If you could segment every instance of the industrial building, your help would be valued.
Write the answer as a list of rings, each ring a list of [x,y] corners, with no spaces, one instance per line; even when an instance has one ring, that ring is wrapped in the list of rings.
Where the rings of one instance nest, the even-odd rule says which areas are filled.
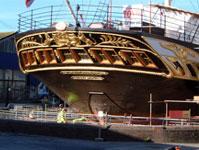
[[[32,78],[32,76],[30,81],[30,77],[22,73],[19,68],[18,61],[15,44],[14,38],[17,33],[18,32],[0,32],[0,101],[5,103],[18,101],[32,98],[36,95],[33,94],[31,97],[30,90],[30,89],[35,90],[34,88],[34,84],[30,82],[35,82],[34,78]],[[32,92],[35,93],[37,92]]]
[[[37,79],[30,75],[26,75],[20,71],[19,66],[18,59],[16,51],[15,43],[15,39],[14,39],[17,32],[0,32],[0,101],[1,103],[5,103],[6,105],[11,102],[17,103],[20,102],[32,102],[34,103],[41,102],[40,99],[42,99],[45,95],[49,97],[49,102],[56,104],[59,104],[60,100],[56,95],[52,92],[42,83],[37,80]]]

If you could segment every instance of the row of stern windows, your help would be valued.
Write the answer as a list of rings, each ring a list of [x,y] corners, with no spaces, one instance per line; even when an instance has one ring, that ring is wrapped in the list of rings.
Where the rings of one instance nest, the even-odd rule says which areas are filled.
[[[171,61],[173,65],[173,66],[175,69],[177,74],[180,74],[181,76],[185,76],[187,75],[187,71],[189,71],[189,72],[192,77],[199,78],[199,64],[194,63],[186,64],[186,67],[188,69],[184,69],[185,67],[185,65],[183,68],[180,62],[178,61],[173,61],[173,62]]]
[[[28,50],[21,52],[21,57],[23,61],[23,65],[27,67],[30,66],[51,64],[57,64],[61,63],[65,64],[74,63],[95,64],[93,63],[104,64],[124,65],[128,65],[142,67],[157,68],[157,67],[150,57],[149,57],[147,53],[143,51],[122,50],[122,49],[118,51],[117,53],[115,49],[103,48],[92,48],[88,49],[88,51],[83,48],[76,48],[72,49],[61,47],[63,48],[52,49],[54,48],[47,48],[32,50]]]

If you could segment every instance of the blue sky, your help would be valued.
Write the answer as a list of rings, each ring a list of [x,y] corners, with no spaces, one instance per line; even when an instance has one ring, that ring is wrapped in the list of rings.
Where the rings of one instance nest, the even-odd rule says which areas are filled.
[[[26,9],[25,0],[0,0],[0,32],[13,31],[17,31],[18,29],[17,21],[18,19],[18,14],[33,9],[37,8],[42,7],[53,5],[62,5],[64,4],[64,0],[35,0],[31,7],[27,8]],[[187,10],[197,12],[195,11],[199,11],[199,0],[172,0],[172,6]],[[119,5],[137,3],[148,3],[151,1],[149,0],[112,0],[113,5]],[[150,2],[163,4],[164,0],[150,0],[152,1]],[[88,1],[90,0],[79,0],[80,2]],[[71,3],[75,1],[77,2],[78,0],[69,0],[71,1]],[[96,0],[92,0],[90,1],[94,1]]]

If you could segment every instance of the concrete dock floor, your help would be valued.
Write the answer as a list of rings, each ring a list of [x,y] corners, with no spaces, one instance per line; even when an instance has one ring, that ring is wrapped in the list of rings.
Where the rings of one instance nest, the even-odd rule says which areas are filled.
[[[170,147],[176,146],[180,146],[182,150],[199,150],[199,143],[197,144],[165,144],[157,143],[135,142],[102,142],[83,140],[79,140],[63,138],[44,136],[26,134],[10,133],[4,133],[0,132],[0,150],[14,150],[12,149],[19,150],[71,150],[165,150],[169,148]]]

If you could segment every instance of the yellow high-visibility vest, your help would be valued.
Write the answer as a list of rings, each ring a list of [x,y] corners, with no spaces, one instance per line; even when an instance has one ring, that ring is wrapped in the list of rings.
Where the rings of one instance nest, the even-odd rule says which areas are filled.
[[[57,118],[57,123],[66,123],[66,118],[64,114],[64,109],[63,109],[58,113]]]

